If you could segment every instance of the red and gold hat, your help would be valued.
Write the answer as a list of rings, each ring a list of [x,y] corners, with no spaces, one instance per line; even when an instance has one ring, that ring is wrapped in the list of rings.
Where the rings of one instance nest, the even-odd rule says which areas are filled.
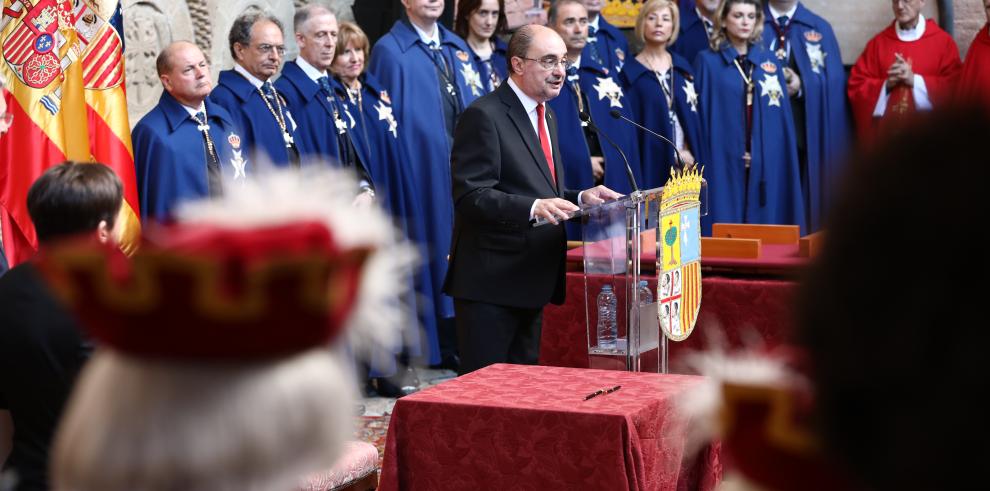
[[[54,245],[38,256],[38,264],[56,294],[68,304],[94,339],[116,350],[141,357],[211,361],[244,361],[277,357],[328,344],[341,332],[356,302],[362,269],[372,249],[364,246],[342,247],[326,224],[318,221],[301,221],[275,225],[233,228],[201,224],[177,224],[149,230],[155,240],[146,239],[139,251],[128,259],[117,248],[87,240]]]

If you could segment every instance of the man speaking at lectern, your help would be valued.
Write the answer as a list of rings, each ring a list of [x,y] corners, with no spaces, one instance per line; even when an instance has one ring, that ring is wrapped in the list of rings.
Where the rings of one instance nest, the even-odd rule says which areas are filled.
[[[462,374],[496,363],[535,364],[538,358],[543,306],[549,302],[558,304],[564,301],[565,233],[559,222],[582,204],[598,204],[621,196],[602,185],[581,192],[564,188],[555,117],[543,104],[558,95],[564,82],[567,61],[565,44],[558,34],[543,26],[529,25],[519,29],[510,40],[508,51],[510,80],[491,93],[477,100],[462,114],[456,126],[452,151],[452,192],[455,214],[449,269],[443,290],[453,297]],[[531,219],[547,218],[552,224],[532,228]]]

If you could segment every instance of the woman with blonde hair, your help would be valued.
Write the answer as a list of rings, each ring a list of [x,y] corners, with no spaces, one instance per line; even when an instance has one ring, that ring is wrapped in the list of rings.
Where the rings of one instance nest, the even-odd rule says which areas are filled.
[[[642,7],[636,21],[635,34],[644,44],[643,50],[633,59],[626,63],[619,77],[626,95],[630,98],[633,117],[647,128],[666,137],[675,143],[676,148],[645,132],[639,132],[638,137],[643,166],[643,188],[648,189],[658,187],[664,184],[672,166],[678,165],[678,155],[685,165],[693,165],[702,143],[701,122],[693,70],[684,58],[668,49],[678,36],[679,9],[673,0],[648,0]]]
[[[427,239],[424,219],[426,215],[420,208],[420,196],[416,195],[410,169],[402,164],[409,160],[402,157],[404,148],[401,144],[398,114],[404,101],[395,99],[396,95],[389,93],[373,74],[365,70],[370,47],[369,39],[359,26],[350,22],[340,22],[335,55],[330,70],[346,89],[347,95],[344,102],[348,112],[354,116],[354,126],[351,132],[356,149],[361,154],[380,193],[380,201],[409,239],[425,250]],[[410,383],[416,376],[408,367],[404,370],[396,370],[393,356],[390,360],[380,359],[369,368],[369,388],[381,395],[395,397],[406,395],[415,389]],[[423,330],[413,339],[407,340],[408,356],[417,357],[426,355],[427,338],[436,337],[437,330],[435,317],[431,308],[417,309]],[[416,299],[410,301],[410,305],[433,305],[433,290],[428,267],[425,261],[415,276]]]
[[[709,184],[709,215],[702,223],[706,232],[712,223],[722,222],[735,223],[797,224],[805,231],[795,132],[784,72],[775,57],[759,43],[764,23],[760,0],[725,0],[719,8],[710,50],[701,52],[695,61],[696,83],[702,115],[702,128],[707,144],[706,178]]]

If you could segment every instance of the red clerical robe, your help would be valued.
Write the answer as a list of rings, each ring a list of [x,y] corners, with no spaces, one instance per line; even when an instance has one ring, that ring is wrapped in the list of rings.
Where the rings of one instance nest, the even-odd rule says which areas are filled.
[[[990,23],[982,27],[975,37],[968,51],[960,83],[959,95],[967,101],[978,101],[990,114]]]
[[[874,140],[878,130],[896,121],[904,119],[915,111],[915,103],[911,87],[904,85],[895,86],[890,92],[883,118],[874,118],[873,114],[882,89],[886,83],[888,70],[895,60],[895,54],[899,53],[911,66],[914,73],[923,77],[930,102],[935,106],[950,97],[962,68],[958,49],[953,39],[932,20],[927,20],[924,33],[919,40],[907,42],[899,40],[893,23],[870,40],[852,69],[848,84],[848,92],[861,143],[866,143]]]

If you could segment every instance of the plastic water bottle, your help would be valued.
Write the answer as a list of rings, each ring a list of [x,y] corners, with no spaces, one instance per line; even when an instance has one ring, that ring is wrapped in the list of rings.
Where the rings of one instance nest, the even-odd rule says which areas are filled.
[[[639,283],[639,300],[641,306],[646,305],[653,303],[653,299],[651,289],[650,289],[646,280],[641,280]]]
[[[616,315],[617,301],[611,284],[604,284],[597,298],[598,315],[597,330],[597,346],[601,349],[616,349],[617,327]]]

